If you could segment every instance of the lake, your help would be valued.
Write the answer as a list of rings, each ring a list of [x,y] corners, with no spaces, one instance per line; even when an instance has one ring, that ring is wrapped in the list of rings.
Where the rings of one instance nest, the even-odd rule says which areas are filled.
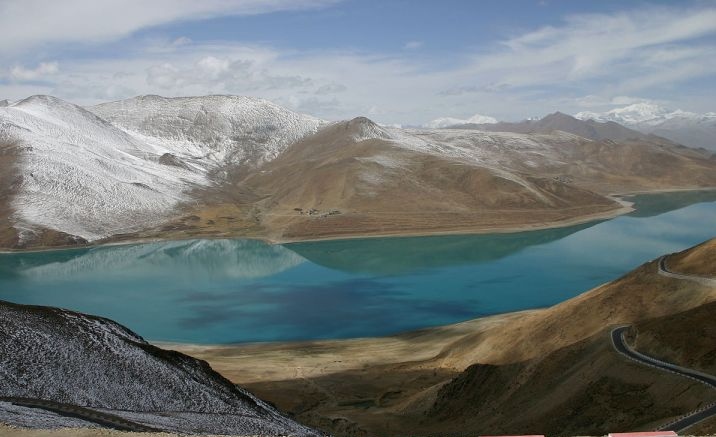
[[[107,317],[125,325],[149,340],[200,343],[225,343],[374,336],[451,323],[487,315],[553,305],[613,279],[662,254],[677,251],[716,236],[716,191],[633,196],[638,211],[615,219],[556,229],[504,234],[362,239],[271,245],[252,240],[193,240],[26,253],[0,254],[0,299],[19,303],[56,306]]]

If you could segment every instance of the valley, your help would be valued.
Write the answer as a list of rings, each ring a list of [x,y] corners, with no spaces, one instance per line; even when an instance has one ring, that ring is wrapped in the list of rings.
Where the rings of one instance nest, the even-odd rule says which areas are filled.
[[[697,382],[631,362],[617,352],[611,342],[611,327],[630,324],[626,340],[640,352],[714,375],[713,324],[714,288],[659,275],[658,262],[653,260],[626,276],[547,309],[501,315],[384,338],[294,343],[223,346],[164,345],[207,360],[218,371],[294,415],[297,419],[340,435],[444,435],[531,433],[555,435],[603,435],[607,429],[651,429],[716,400],[716,391]],[[716,241],[712,240],[696,248],[667,258],[687,258],[697,264],[705,262]],[[693,426],[689,433],[709,433],[715,423],[713,418]],[[708,275],[716,276],[711,262]]]
[[[0,437],[706,437],[716,437],[716,21],[716,0],[579,2],[564,0],[447,1],[305,0],[0,0],[0,331]]]

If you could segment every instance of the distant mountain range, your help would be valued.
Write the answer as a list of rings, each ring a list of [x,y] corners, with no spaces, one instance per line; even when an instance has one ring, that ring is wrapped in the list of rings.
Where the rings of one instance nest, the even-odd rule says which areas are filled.
[[[716,112],[710,112],[701,114],[679,110],[673,110],[651,103],[638,103],[601,113],[589,112],[580,112],[574,116],[579,120],[594,120],[600,122],[615,122],[642,132],[658,135],[689,147],[701,147],[712,150],[716,150]]]
[[[50,96],[35,96],[0,107],[0,247],[43,247],[132,238],[181,238],[189,236],[252,236],[281,241],[361,235],[462,232],[549,226],[614,214],[621,206],[605,195],[616,192],[716,186],[716,161],[710,152],[688,148],[658,136],[629,129],[615,122],[584,121],[561,113],[518,123],[467,123],[448,129],[404,129],[380,126],[363,116],[349,121],[328,122],[291,111],[261,99],[232,96],[169,98],[145,96],[83,108]]]
[[[610,140],[614,141],[637,140],[646,140],[659,141],[659,139],[625,127],[613,121],[580,120],[569,115],[560,112],[556,112],[539,119],[532,119],[519,122],[475,123],[458,124],[450,127],[460,129],[472,129],[495,132],[512,132],[526,134],[546,134],[556,131],[560,131],[569,133],[592,140]]]

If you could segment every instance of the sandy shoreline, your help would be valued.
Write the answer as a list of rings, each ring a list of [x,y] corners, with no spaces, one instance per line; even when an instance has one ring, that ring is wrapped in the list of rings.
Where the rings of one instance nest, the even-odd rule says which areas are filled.
[[[261,342],[228,344],[198,344],[154,341],[150,342],[160,348],[174,350],[210,362],[212,367],[231,381],[243,385],[270,380],[277,381],[299,378],[314,378],[343,372],[410,362],[421,368],[444,368],[456,371],[463,370],[461,363],[444,360],[434,360],[445,348],[457,343],[462,339],[490,331],[517,319],[542,312],[544,309],[531,309],[482,317],[447,325],[425,328],[379,337],[371,337],[298,341]]]
[[[246,236],[240,235],[204,236],[199,235],[167,238],[155,237],[141,238],[119,241],[106,241],[82,245],[66,246],[41,247],[28,249],[0,249],[0,254],[46,252],[76,249],[86,249],[109,246],[120,246],[175,241],[182,241],[200,239],[210,240],[233,239],[241,239],[261,241],[270,244],[283,244],[349,240],[377,238],[424,237],[433,236],[470,235],[514,233],[560,228],[597,221],[612,219],[634,211],[633,203],[622,199],[629,196],[649,194],[661,194],[683,192],[716,191],[716,187],[704,187],[702,188],[680,188],[619,192],[605,195],[622,206],[607,211],[579,216],[567,219],[548,222],[527,224],[515,226],[476,226],[472,229],[464,228],[452,230],[418,231],[407,230],[402,232],[368,233],[364,234],[332,236],[316,238],[277,239],[269,237]]]
[[[198,239],[207,240],[240,239],[260,241],[274,245],[309,242],[350,240],[376,238],[424,237],[433,236],[493,234],[514,233],[544,230],[566,227],[597,221],[611,219],[634,211],[630,202],[615,199],[622,206],[605,212],[589,214],[563,220],[514,226],[477,226],[473,228],[463,228],[452,230],[420,231],[413,231],[407,230],[403,232],[370,233],[353,235],[332,236],[320,238],[277,239],[266,237],[245,236],[241,235],[203,236],[199,235],[193,236],[165,238],[157,237],[130,239],[130,240],[101,242],[82,245],[43,247],[27,249],[0,249],[0,254],[47,252],[76,249],[88,249],[102,247],[122,246],[162,242],[194,240]]]

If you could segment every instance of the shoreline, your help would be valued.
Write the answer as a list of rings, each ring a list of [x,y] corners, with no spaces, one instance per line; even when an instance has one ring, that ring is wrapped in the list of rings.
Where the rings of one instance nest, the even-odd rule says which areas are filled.
[[[529,319],[547,311],[551,307],[544,307],[484,316],[455,323],[411,330],[383,336],[309,340],[253,342],[224,344],[206,344],[154,341],[148,341],[151,345],[167,350],[173,350],[209,362],[212,368],[231,381],[245,386],[270,380],[282,380],[316,378],[364,369],[403,364],[425,369],[440,369],[459,372],[465,367],[460,359],[439,358],[450,346],[478,335],[489,333],[522,319]]]
[[[612,210],[584,215],[567,219],[548,222],[501,227],[489,226],[476,226],[473,230],[465,229],[426,231],[413,231],[377,233],[311,238],[280,239],[269,237],[245,236],[238,235],[228,236],[188,236],[184,238],[168,238],[154,237],[140,238],[123,241],[110,241],[72,246],[62,246],[42,247],[26,249],[0,249],[0,254],[36,253],[69,250],[87,250],[96,248],[177,241],[239,239],[261,241],[268,244],[275,245],[333,241],[385,238],[396,238],[465,235],[500,234],[527,232],[567,227],[596,221],[609,220],[635,211],[633,203],[623,199],[628,196],[685,192],[716,191],[716,187],[701,187],[697,188],[673,188],[649,190],[617,192],[604,195],[622,206]]]
[[[572,218],[547,222],[500,227],[478,226],[472,231],[465,229],[429,231],[414,231],[375,233],[359,235],[332,236],[313,238],[305,238],[272,240],[263,240],[273,244],[291,244],[330,241],[338,241],[383,238],[397,238],[443,236],[466,235],[507,234],[562,228],[587,223],[612,219],[634,211],[631,202],[614,199],[621,207],[600,213],[594,213]]]
[[[231,343],[197,343],[174,341],[152,340],[145,340],[151,344],[158,347],[169,349],[173,347],[183,348],[227,350],[239,347],[252,348],[261,348],[283,346],[319,345],[337,343],[354,343],[392,341],[399,341],[403,339],[429,336],[443,332],[472,332],[475,327],[480,325],[501,323],[506,320],[546,310],[551,306],[545,306],[480,316],[452,323],[438,325],[406,330],[384,335],[359,337],[292,340],[254,341]]]

